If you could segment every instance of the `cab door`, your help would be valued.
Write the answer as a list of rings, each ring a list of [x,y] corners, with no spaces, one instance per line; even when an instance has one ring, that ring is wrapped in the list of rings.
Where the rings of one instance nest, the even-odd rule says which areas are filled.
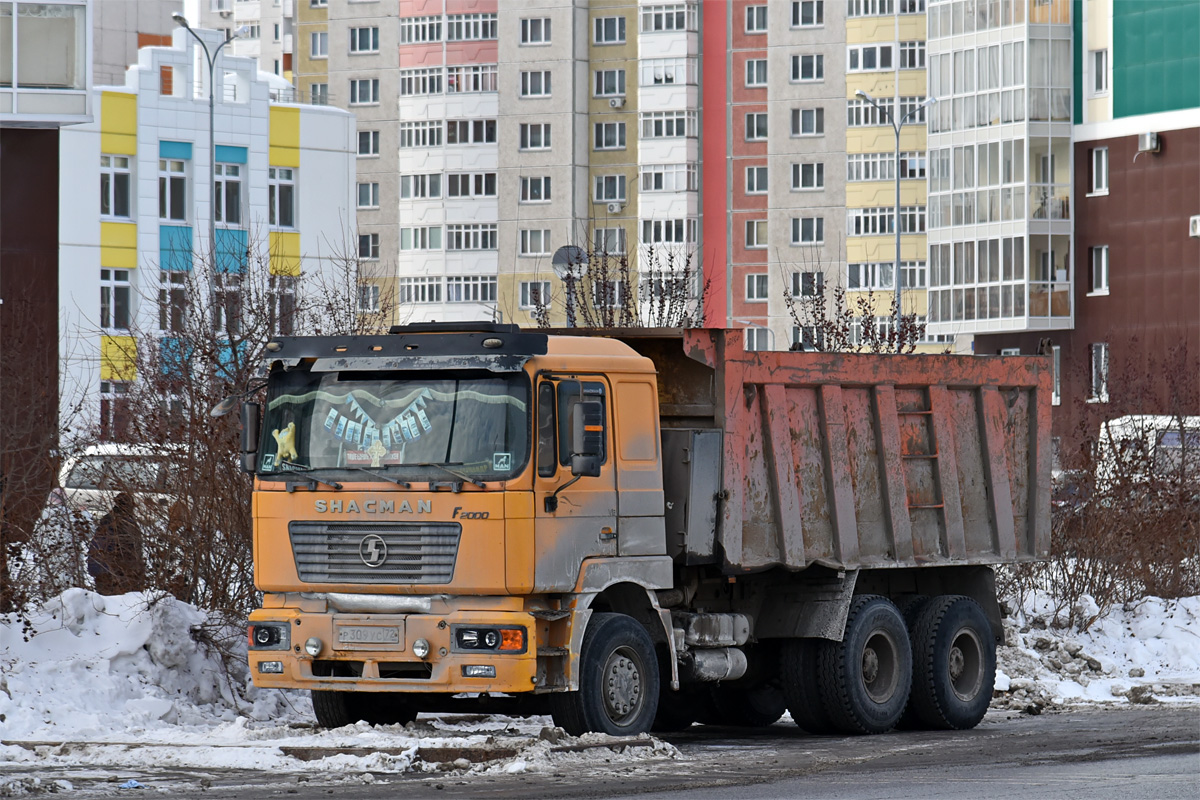
[[[582,561],[589,557],[617,555],[617,521],[616,460],[612,453],[611,394],[607,380],[601,376],[557,376],[542,374],[539,378],[536,390],[537,447],[535,489],[535,562],[534,591],[568,591],[576,585]],[[599,475],[575,478],[571,470],[573,424],[581,403],[600,403],[602,446]]]

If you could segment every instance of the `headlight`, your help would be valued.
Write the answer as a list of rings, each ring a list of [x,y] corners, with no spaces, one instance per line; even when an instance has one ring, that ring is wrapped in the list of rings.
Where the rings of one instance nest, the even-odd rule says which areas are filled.
[[[422,638],[413,642],[412,647],[412,653],[422,660],[429,655],[430,649],[430,645],[428,641]]]
[[[287,649],[289,645],[289,629],[286,623],[268,623],[266,624],[253,624],[248,627],[248,645],[250,649]]]
[[[460,627],[456,626],[453,631],[455,648],[459,650],[469,650],[476,651],[485,650],[515,653],[523,653],[526,649],[526,631],[523,627],[510,628],[488,627]]]

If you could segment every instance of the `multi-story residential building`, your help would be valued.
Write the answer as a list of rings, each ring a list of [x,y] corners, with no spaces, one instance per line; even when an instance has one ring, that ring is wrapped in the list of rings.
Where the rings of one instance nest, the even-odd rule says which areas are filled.
[[[244,30],[231,45],[233,55],[256,58],[263,70],[292,82],[295,33],[297,24],[297,7],[311,6],[318,7],[326,5],[325,0],[196,0],[199,6],[199,27],[221,30],[225,38],[244,26]]]
[[[176,25],[171,14],[184,12],[184,0],[102,0],[93,5],[94,50],[93,67],[94,85],[116,85],[124,82],[124,73],[129,65],[136,62],[138,49],[148,46],[170,45],[172,32]]]
[[[54,216],[71,222],[63,227],[60,258],[64,268],[56,302],[62,313],[64,384],[76,389],[64,402],[83,412],[70,422],[85,430],[97,425],[105,438],[119,438],[118,411],[131,382],[137,379],[135,336],[171,336],[181,331],[183,286],[196,261],[215,251],[217,272],[243,272],[253,253],[268,259],[273,289],[283,309],[296,289],[294,276],[336,269],[336,244],[353,237],[354,224],[354,117],[340,109],[272,102],[272,76],[260,73],[256,60],[220,53],[213,74],[215,142],[209,140],[209,69],[189,31],[178,28],[169,47],[144,47],[122,86],[96,87],[91,98],[96,120],[63,132],[60,200]],[[199,30],[211,51],[223,40],[223,32]],[[212,221],[211,180],[216,179],[216,219]],[[91,180],[100,192],[75,190]]]
[[[931,313],[936,331],[974,333],[977,354],[1050,352],[1056,365],[1055,436],[1074,438],[1085,406],[1103,418],[1131,412],[1196,414],[1200,387],[1200,238],[1189,238],[1190,218],[1200,213],[1200,52],[1200,1],[1158,3],[1127,0],[1035,0],[1029,3],[975,4],[971,15],[964,4],[929,0],[931,87],[953,97],[931,123],[929,144]]]

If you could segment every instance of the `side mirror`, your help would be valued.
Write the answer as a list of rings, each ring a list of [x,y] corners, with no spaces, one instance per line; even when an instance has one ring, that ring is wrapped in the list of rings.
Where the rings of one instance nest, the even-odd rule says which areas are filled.
[[[572,444],[571,467],[572,475],[582,477],[596,477],[600,476],[604,444],[603,405],[597,401],[584,401],[575,405],[572,411]]]
[[[260,403],[244,402],[241,406],[241,439],[240,443],[241,457],[241,467],[244,472],[254,473],[260,432]]]

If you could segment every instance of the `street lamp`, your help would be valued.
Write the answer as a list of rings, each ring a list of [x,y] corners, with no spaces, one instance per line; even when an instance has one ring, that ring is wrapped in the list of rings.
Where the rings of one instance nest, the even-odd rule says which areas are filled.
[[[175,22],[186,30],[201,46],[206,57],[209,71],[209,97],[210,195],[209,234],[210,255],[215,266],[216,260],[215,225],[216,201],[215,176],[216,178],[215,111],[214,91],[215,83],[215,68],[216,60],[222,48],[246,32],[248,28],[243,25],[237,29],[211,53],[203,40],[190,26],[186,18],[180,12],[174,12],[171,16]]]
[[[899,340],[902,313],[901,308],[901,240],[900,210],[901,206],[900,183],[900,135],[902,126],[920,111],[935,104],[938,99],[930,97],[907,113],[897,122],[892,110],[882,108],[871,95],[862,90],[857,90],[855,94],[869,103],[882,115],[886,115],[895,132],[895,209],[893,222],[895,230],[895,255],[894,278],[896,311],[894,320],[895,334]]]

